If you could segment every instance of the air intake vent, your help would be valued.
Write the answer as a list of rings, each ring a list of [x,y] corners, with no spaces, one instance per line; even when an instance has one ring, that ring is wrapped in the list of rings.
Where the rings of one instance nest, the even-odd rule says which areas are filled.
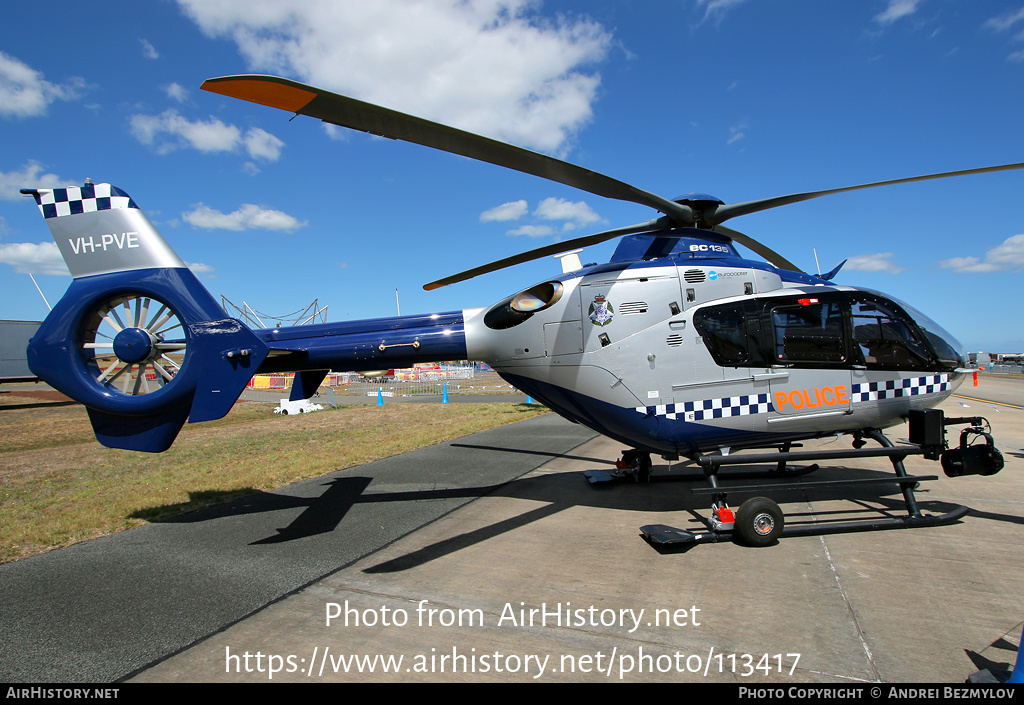
[[[699,269],[694,269],[688,270],[684,273],[684,278],[687,283],[701,283],[705,281],[706,276],[704,271]]]
[[[683,343],[683,337],[680,335],[670,335],[666,340],[667,344],[672,347],[677,347]]]
[[[620,314],[626,315],[631,314],[642,314],[647,312],[648,308],[648,304],[645,302],[628,302],[620,305],[618,310]]]

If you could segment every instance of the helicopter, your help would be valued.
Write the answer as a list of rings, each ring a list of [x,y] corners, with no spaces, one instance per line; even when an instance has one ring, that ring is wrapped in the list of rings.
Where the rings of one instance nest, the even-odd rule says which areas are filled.
[[[124,190],[105,183],[21,192],[34,197],[74,279],[30,343],[27,356],[34,375],[86,406],[97,440],[108,447],[160,453],[170,447],[184,423],[217,419],[227,414],[254,373],[296,372],[290,399],[309,399],[330,370],[371,371],[468,358],[485,362],[513,385],[565,418],[627,445],[614,473],[593,472],[590,481],[650,480],[653,454],[670,461],[686,458],[700,465],[714,503],[704,532],[650,524],[641,531],[656,544],[708,542],[735,536],[754,546],[812,529],[788,526],[776,501],[753,496],[735,511],[727,505],[728,492],[791,488],[786,484],[725,488],[718,480],[722,466],[769,463],[773,475],[798,475],[818,468],[789,469],[789,462],[833,458],[888,457],[896,473],[892,477],[799,484],[896,483],[904,496],[908,515],[828,526],[830,532],[954,523],[968,511],[963,507],[938,515],[922,512],[913,493],[919,482],[935,476],[909,477],[902,462],[910,454],[940,461],[947,475],[992,475],[1004,466],[984,417],[949,419],[936,407],[972,372],[962,345],[919,310],[881,293],[832,283],[842,264],[825,275],[805,273],[778,252],[722,223],[739,216],[842,192],[935,179],[1024,168],[1020,163],[933,174],[729,204],[698,192],[671,200],[565,161],[283,78],[263,75],[233,75],[206,80],[202,89],[367,133],[412,142],[565,184],[598,195],[650,207],[661,215],[643,222],[541,247],[428,283],[428,291],[514,265],[620,238],[608,263],[583,265],[576,256],[562,256],[563,272],[484,308],[255,330],[228,316]],[[852,449],[797,451],[802,440],[845,435],[853,439]],[[882,430],[910,421],[910,443],[893,444]],[[959,447],[950,448],[944,435],[950,425],[965,425]],[[744,259],[734,245],[743,245],[766,261]]]

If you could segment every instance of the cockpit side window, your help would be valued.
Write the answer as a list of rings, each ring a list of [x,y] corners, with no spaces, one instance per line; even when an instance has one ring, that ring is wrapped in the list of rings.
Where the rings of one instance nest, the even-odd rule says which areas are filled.
[[[744,366],[750,362],[750,347],[746,330],[746,318],[745,307],[741,304],[716,307],[698,312],[695,318],[695,324],[711,354],[719,365]]]
[[[920,339],[913,325],[894,308],[872,298],[855,298],[851,303],[851,316],[854,342],[867,368],[886,369],[918,369],[930,367],[932,361],[928,346]]]

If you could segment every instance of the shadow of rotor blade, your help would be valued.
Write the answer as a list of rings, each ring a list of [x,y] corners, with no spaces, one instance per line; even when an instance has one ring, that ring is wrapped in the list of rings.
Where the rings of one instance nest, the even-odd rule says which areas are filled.
[[[319,496],[310,500],[306,509],[285,528],[277,530],[278,534],[252,543],[251,545],[270,544],[283,542],[331,532],[336,529],[338,525],[355,503],[359,502],[367,486],[371,483],[372,479],[365,477],[352,477],[332,480],[327,490]]]
[[[392,573],[411,569],[513,530],[552,515],[565,509],[568,505],[557,503],[552,503],[517,516],[465,533],[443,540],[404,555],[365,569],[363,573]]]

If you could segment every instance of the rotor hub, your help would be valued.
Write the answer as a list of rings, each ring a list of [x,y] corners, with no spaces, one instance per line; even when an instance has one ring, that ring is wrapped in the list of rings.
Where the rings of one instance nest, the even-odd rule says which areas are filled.
[[[149,331],[139,328],[126,328],[118,332],[114,339],[113,344],[114,352],[121,361],[130,364],[137,364],[155,357],[157,350],[155,345],[158,341]]]
[[[723,201],[711,195],[698,193],[691,193],[679,196],[673,200],[675,202],[690,208],[693,214],[694,226],[700,228],[707,228],[713,225],[709,218],[715,213],[719,206],[724,205]]]

